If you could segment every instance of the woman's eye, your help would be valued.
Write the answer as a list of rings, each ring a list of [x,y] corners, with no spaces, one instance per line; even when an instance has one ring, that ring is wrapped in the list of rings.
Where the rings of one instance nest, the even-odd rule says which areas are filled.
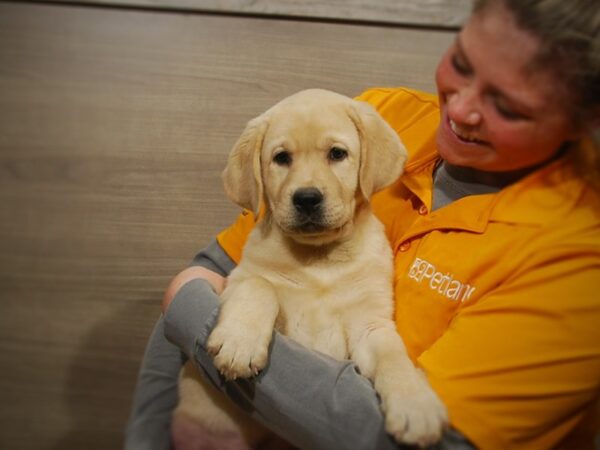
[[[466,76],[471,74],[471,69],[467,63],[463,60],[463,58],[456,54],[453,54],[450,60],[451,64],[455,71],[459,73],[461,75]]]
[[[292,161],[292,159],[291,154],[287,151],[280,151],[274,155],[273,160],[274,163],[280,166],[287,166],[291,165]]]
[[[331,161],[339,161],[343,160],[348,157],[348,152],[345,150],[337,147],[334,147],[329,151],[328,155],[328,159]]]
[[[495,104],[496,111],[504,118],[511,121],[522,120],[527,118],[519,112],[514,110],[510,107],[502,103],[497,101]]]

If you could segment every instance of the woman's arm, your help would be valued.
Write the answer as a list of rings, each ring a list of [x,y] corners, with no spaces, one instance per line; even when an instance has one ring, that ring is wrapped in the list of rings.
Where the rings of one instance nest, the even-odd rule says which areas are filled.
[[[386,434],[377,396],[369,381],[357,373],[355,365],[349,361],[338,361],[310,350],[275,332],[270,351],[270,362],[263,372],[253,379],[227,382],[219,375],[205,349],[205,342],[218,317],[219,299],[212,283],[194,276],[205,274],[202,270],[186,270],[174,280],[162,304],[165,309],[164,324],[157,326],[149,347],[156,348],[182,349],[196,364],[199,369],[212,383],[252,416],[298,447],[304,449],[398,449],[394,441]],[[128,434],[128,450],[162,448],[167,440],[158,436],[154,440],[162,446],[145,442],[137,447],[133,443],[147,424],[159,425],[166,434],[170,425],[169,405],[174,408],[177,396],[175,381],[181,364],[172,358],[152,362],[157,353],[147,352],[138,387]],[[453,450],[473,449],[457,432],[449,431],[435,448]],[[161,363],[178,370],[168,370],[171,377],[155,377],[164,372]],[[172,344],[158,334],[162,328]],[[143,383],[145,372],[152,381]],[[154,370],[150,374],[145,368]],[[210,260],[219,259],[213,255]]]
[[[225,287],[226,278],[202,266],[192,266],[187,268],[174,277],[167,288],[165,292],[161,306],[161,310],[164,314],[173,300],[175,296],[184,285],[190,281],[200,279],[207,281],[210,285],[213,291],[219,296]]]
[[[170,450],[170,435],[171,415],[178,402],[177,388],[178,378],[181,367],[187,358],[178,347],[170,343],[164,336],[164,321],[162,315],[156,324],[148,342],[139,373],[131,411],[125,434],[125,442],[124,449],[129,450]]]
[[[125,434],[125,450],[166,450],[171,447],[170,436],[171,416],[178,400],[178,390],[177,386],[180,370],[187,357],[178,347],[167,340],[164,335],[164,320],[162,315],[158,320],[148,342],[138,377],[130,415]],[[165,293],[162,306],[165,309],[183,285],[192,280],[205,285],[196,291],[197,301],[202,302],[205,295],[212,297],[223,289],[225,277],[236,265],[222,250],[218,244],[214,242],[196,255],[191,266],[180,273],[170,283]],[[203,320],[200,316],[197,320]]]

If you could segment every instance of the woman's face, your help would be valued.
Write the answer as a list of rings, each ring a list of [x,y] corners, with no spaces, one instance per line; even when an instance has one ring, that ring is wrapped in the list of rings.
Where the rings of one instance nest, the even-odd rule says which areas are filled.
[[[438,149],[441,157],[451,164],[489,171],[506,171],[524,168],[544,162],[553,156],[563,142],[575,137],[565,108],[561,106],[562,90],[557,87],[560,82],[550,71],[530,69],[530,63],[539,48],[536,38],[517,28],[510,13],[499,7],[484,11],[471,17],[458,36],[455,42],[444,55],[436,71],[436,79],[441,109],[441,121],[437,137]]]

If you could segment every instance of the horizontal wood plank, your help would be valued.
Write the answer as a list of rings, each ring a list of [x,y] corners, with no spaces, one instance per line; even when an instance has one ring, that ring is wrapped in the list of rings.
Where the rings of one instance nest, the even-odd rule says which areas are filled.
[[[77,0],[72,3],[164,9],[182,9],[190,11],[281,16],[365,22],[451,28],[457,28],[463,23],[470,10],[472,0]]]
[[[0,447],[14,449],[120,448],[134,384],[144,345],[157,316],[161,294],[170,276],[187,265],[190,258],[239,212],[223,194],[219,175],[228,152],[246,122],[283,97],[306,87],[324,87],[354,96],[368,86],[405,85],[432,91],[435,62],[454,36],[451,32],[227,16],[172,14],[162,12],[84,8],[61,5],[0,3],[0,280],[0,300],[5,311],[0,317],[0,394],[4,405],[0,410]]]

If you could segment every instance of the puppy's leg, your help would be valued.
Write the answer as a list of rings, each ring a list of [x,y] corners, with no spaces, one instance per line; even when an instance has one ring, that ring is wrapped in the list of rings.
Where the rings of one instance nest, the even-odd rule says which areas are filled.
[[[246,415],[223,394],[216,389],[200,375],[192,363],[188,361],[183,368],[180,375],[179,385],[180,401],[174,413],[172,427],[172,437],[176,450],[227,450],[249,450],[262,440],[267,433],[266,429]]]
[[[243,439],[240,435],[217,435],[208,431],[196,422],[184,415],[178,415],[173,417],[172,432],[172,440],[174,450],[253,450]]]
[[[274,290],[268,282],[260,278],[248,278],[239,282],[229,283],[222,295],[223,302],[217,325],[209,337],[207,344],[207,349],[214,357],[214,364],[226,378],[249,377],[255,375],[266,366],[268,355],[268,349],[274,328],[275,321],[279,312],[279,306]]]
[[[353,329],[358,335],[352,350],[352,358],[358,365],[362,373],[373,381],[375,389],[381,397],[382,407],[385,417],[386,429],[397,441],[424,446],[432,444],[439,440],[447,421],[446,409],[428,383],[423,373],[413,365],[408,356],[404,345],[392,321],[382,320],[381,321],[367,324],[359,329]]]

